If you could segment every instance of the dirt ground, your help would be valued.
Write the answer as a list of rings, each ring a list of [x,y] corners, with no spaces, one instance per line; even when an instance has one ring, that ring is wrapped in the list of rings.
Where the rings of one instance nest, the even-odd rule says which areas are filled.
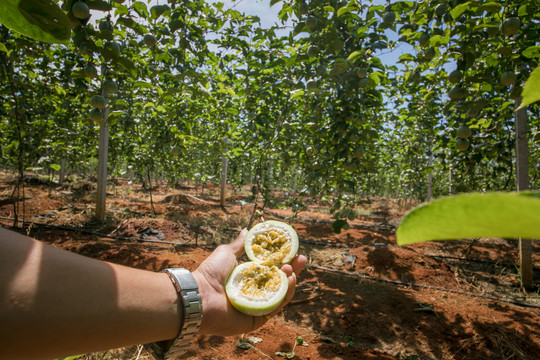
[[[523,290],[519,283],[517,241],[508,239],[479,239],[426,243],[400,247],[396,245],[394,229],[407,209],[392,199],[372,199],[356,209],[358,217],[340,235],[332,233],[329,206],[314,201],[293,220],[289,209],[271,208],[264,212],[265,218],[287,221],[296,229],[301,240],[300,252],[308,257],[309,265],[300,276],[295,297],[285,310],[256,332],[233,337],[199,336],[185,358],[192,359],[529,359],[540,359],[540,244],[533,240],[535,288]],[[98,224],[93,219],[95,187],[91,182],[73,179],[63,187],[33,175],[26,181],[24,197],[24,226],[20,231],[58,247],[87,256],[125,265],[155,271],[170,267],[183,267],[193,270],[218,244],[230,242],[249,221],[254,206],[245,201],[248,192],[230,191],[226,208],[219,207],[217,191],[210,187],[203,190],[192,186],[174,189],[161,184],[150,193],[139,185],[122,180],[111,183],[108,189],[106,224]],[[0,224],[7,228],[13,224],[14,204],[18,204],[21,218],[23,201],[14,201],[11,196],[15,182],[14,175],[0,171]],[[151,359],[139,345],[96,354],[87,354],[83,359]]]

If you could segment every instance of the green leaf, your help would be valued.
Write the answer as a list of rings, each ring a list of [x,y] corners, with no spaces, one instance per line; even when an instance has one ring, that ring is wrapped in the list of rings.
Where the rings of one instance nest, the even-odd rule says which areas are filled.
[[[540,47],[538,46],[530,46],[521,53],[524,56],[528,58],[540,58]]]
[[[348,5],[347,6],[341,7],[337,12],[337,17],[339,17],[351,11],[356,10],[356,8]]]
[[[304,90],[301,89],[297,90],[291,91],[291,100],[293,100],[300,97],[304,96],[305,92]]]
[[[112,10],[112,6],[107,2],[103,0],[87,0],[86,3],[90,9],[93,9],[101,11],[110,11]]]
[[[355,60],[356,58],[365,53],[365,50],[358,50],[356,51],[355,51],[348,56],[347,60],[351,62]]]
[[[0,51],[6,52],[7,53],[8,51],[6,47],[3,43],[0,43]]]
[[[540,100],[540,65],[532,72],[525,84],[522,93],[522,102],[518,110],[533,103]]]
[[[0,2],[0,23],[14,31],[39,41],[67,44],[70,40],[71,32],[70,23],[68,18],[64,11],[59,8],[54,0],[4,0]]]
[[[451,12],[450,12],[453,19],[457,19],[460,16],[469,8],[470,4],[470,2],[468,2],[458,5],[451,10]]]
[[[54,170],[55,171],[59,171],[61,168],[61,166],[57,164],[50,164],[50,168]]]
[[[421,205],[406,215],[397,230],[396,236],[399,245],[435,240],[445,240],[481,237],[498,237],[513,238],[517,237],[530,238],[540,238],[540,193],[527,192],[513,193],[492,192],[484,194],[474,193],[439,199],[427,204]]]

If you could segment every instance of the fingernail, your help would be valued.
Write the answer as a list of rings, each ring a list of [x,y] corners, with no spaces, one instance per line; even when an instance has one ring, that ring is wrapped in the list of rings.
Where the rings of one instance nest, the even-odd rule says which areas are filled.
[[[240,235],[244,235],[247,234],[248,231],[247,228],[244,228],[244,230],[243,228],[240,234]]]

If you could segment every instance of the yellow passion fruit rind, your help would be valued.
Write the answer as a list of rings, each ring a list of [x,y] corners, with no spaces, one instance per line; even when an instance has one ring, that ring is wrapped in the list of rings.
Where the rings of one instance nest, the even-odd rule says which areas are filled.
[[[259,316],[268,314],[275,310],[282,302],[288,290],[288,283],[286,275],[280,268],[283,264],[290,263],[298,251],[298,238],[296,233],[290,225],[276,221],[267,221],[256,225],[248,232],[244,244],[247,256],[251,261],[239,265],[233,269],[226,282],[226,292],[230,302],[238,310],[248,315]]]

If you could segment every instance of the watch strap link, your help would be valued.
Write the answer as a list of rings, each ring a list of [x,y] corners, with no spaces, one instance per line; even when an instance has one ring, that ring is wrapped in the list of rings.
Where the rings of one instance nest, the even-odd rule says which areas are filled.
[[[176,339],[146,344],[145,346],[157,360],[163,360],[169,357],[175,357],[181,355],[187,351],[198,333],[202,319],[202,299],[198,290],[198,286],[193,276],[188,270],[181,268],[173,268],[164,270],[169,276],[178,294],[182,299],[183,312],[184,314],[182,326]]]

